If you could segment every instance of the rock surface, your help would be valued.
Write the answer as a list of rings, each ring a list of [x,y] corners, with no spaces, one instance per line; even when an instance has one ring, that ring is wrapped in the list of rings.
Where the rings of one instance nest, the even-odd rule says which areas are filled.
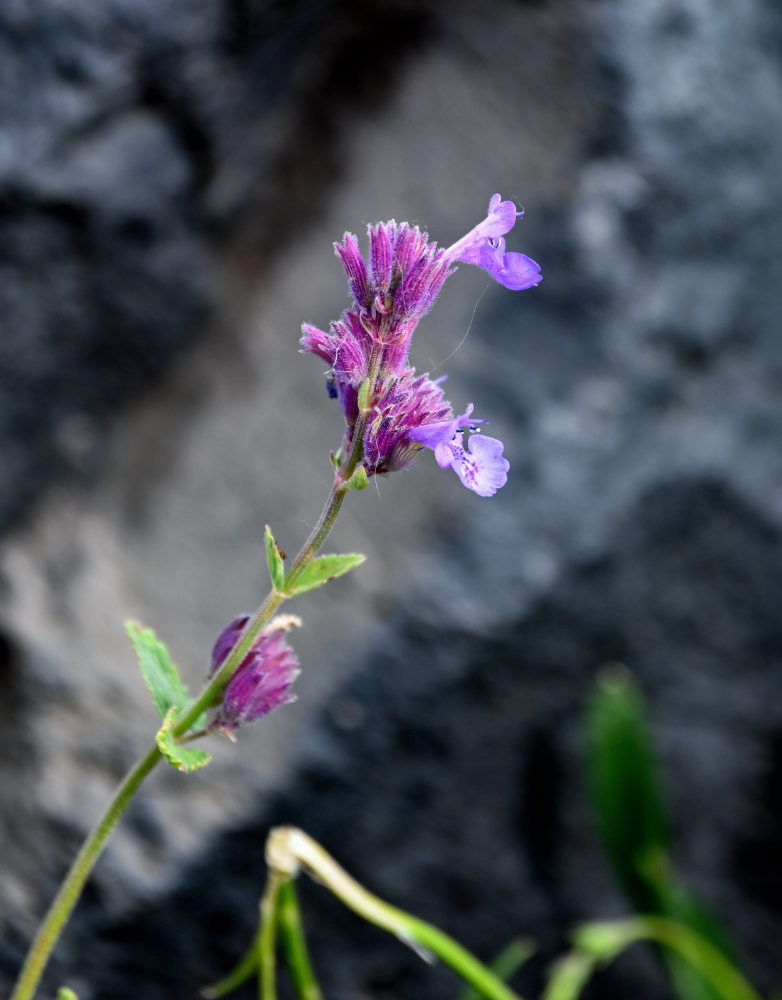
[[[424,459],[353,503],[333,546],[369,551],[368,570],[303,604],[301,700],[194,779],[157,775],[107,854],[52,969],[87,997],[184,997],[226,970],[246,945],[263,876],[261,846],[270,823],[300,823],[373,889],[437,922],[487,957],[518,932],[537,937],[548,960],[574,921],[623,912],[592,830],[582,774],[582,709],[599,666],[619,659],[637,674],[648,697],[675,822],[680,873],[722,914],[761,993],[779,989],[782,897],[779,818],[782,553],[780,271],[782,18],[769,0],[627,0],[514,4],[499,0],[483,7],[377,4],[385,32],[363,19],[360,4],[304,5],[283,25],[272,6],[231,5],[232,43],[214,4],[182,22],[176,4],[140,6],[111,5],[82,48],[81,6],[41,4],[32,22],[13,6],[0,22],[12,57],[25,30],[40,40],[42,66],[76,48],[90,68],[89,115],[56,76],[26,65],[17,87],[40,96],[0,147],[5,245],[1,294],[14,295],[0,373],[20,389],[2,394],[9,447],[4,523],[18,519],[3,548],[3,714],[0,795],[9,873],[1,878],[6,976],[78,838],[149,729],[143,695],[118,636],[123,615],[145,618],[168,637],[194,684],[211,636],[263,586],[263,562],[247,558],[267,519],[286,548],[301,535],[328,477],[320,457],[339,434],[332,403],[311,393],[321,371],[291,349],[299,321],[328,322],[345,304],[328,241],[377,217],[412,217],[447,244],[475,221],[492,190],[520,196],[528,210],[518,240],[545,267],[542,287],[515,297],[463,267],[418,335],[413,358],[424,369],[447,362],[453,401],[471,399],[506,444],[514,475],[494,501],[481,502]],[[327,995],[454,995],[453,980],[344,914],[316,886],[303,897]],[[596,985],[595,995],[660,996],[655,964],[629,959]],[[57,469],[54,441],[64,434],[83,483],[37,492]],[[121,249],[139,236],[110,226],[139,214],[150,221],[128,286]],[[144,99],[139,67],[151,65],[177,102]],[[193,142],[185,109],[191,108],[213,152]],[[33,494],[39,503],[20,528],[17,513]],[[534,996],[542,961],[519,987]],[[65,420],[75,409],[101,430]],[[96,293],[102,265],[114,291]],[[30,169],[19,150],[44,150]]]

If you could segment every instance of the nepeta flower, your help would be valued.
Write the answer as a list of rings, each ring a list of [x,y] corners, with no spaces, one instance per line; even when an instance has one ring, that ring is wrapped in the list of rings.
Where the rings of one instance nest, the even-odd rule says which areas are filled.
[[[459,432],[476,430],[475,424],[484,421],[467,421],[472,408],[457,418],[442,393],[439,380],[434,383],[427,375],[417,376],[406,360],[414,328],[432,305],[443,284],[459,262],[479,265],[503,286],[519,291],[541,282],[539,265],[521,253],[506,252],[504,238],[521,215],[511,201],[502,201],[498,193],[490,199],[487,217],[450,248],[441,249],[416,227],[392,221],[369,226],[369,259],[362,258],[356,237],[348,232],[335,249],[343,264],[354,303],[326,332],[308,324],[303,325],[302,350],[316,354],[329,365],[328,393],[339,399],[347,424],[343,448],[349,449],[359,415],[358,394],[374,359],[378,376],[364,435],[364,465],[368,475],[394,471],[407,465],[422,447],[433,448],[440,466],[454,468],[463,484],[482,496],[490,496],[506,482],[509,464],[502,456],[502,444],[494,438],[470,438],[465,452]]]
[[[273,619],[260,634],[228,683],[219,709],[209,728],[232,734],[239,726],[257,720],[281,705],[295,700],[296,696],[289,690],[298,673],[298,660],[285,639],[285,633],[290,627],[302,624],[295,616],[285,615]],[[222,664],[249,621],[250,616],[245,614],[237,617],[223,629],[215,642],[212,652],[210,674],[214,674]]]
[[[495,280],[511,290],[522,290],[538,284],[542,279],[539,266],[535,261],[523,254],[515,252],[505,252],[504,235],[512,229],[517,218],[522,218],[523,211],[517,212],[512,201],[502,201],[499,194],[495,194],[490,200],[487,218],[446,251],[450,260],[474,264],[488,271]]]

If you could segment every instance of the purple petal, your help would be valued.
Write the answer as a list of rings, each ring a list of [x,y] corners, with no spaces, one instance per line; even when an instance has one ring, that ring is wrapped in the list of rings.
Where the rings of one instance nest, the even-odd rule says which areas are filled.
[[[507,252],[502,255],[502,259],[500,269],[488,269],[496,281],[511,290],[523,290],[538,284],[543,280],[540,271],[540,266],[533,260],[524,254],[516,252]]]
[[[517,211],[513,202],[508,200],[502,202],[500,194],[496,194],[490,199],[487,217],[453,245],[445,252],[448,259],[452,261],[459,260],[472,263],[477,263],[472,258],[473,254],[489,240],[497,240],[511,230],[515,224],[516,218],[524,214]]]
[[[225,660],[250,619],[250,615],[242,614],[233,619],[220,633],[214,643],[211,656],[210,675],[215,673]]]
[[[459,477],[464,486],[483,497],[493,496],[507,481],[509,462],[503,456],[503,443],[496,439],[475,434],[469,440],[467,452],[462,452],[461,456],[453,462],[452,467]]]
[[[393,250],[391,240],[391,234],[395,234],[396,224],[392,221],[386,224],[379,223],[375,226],[369,226],[370,250],[370,270],[371,280],[376,289],[385,290],[389,288],[392,276],[392,260]]]
[[[450,465],[451,459],[444,466],[437,454],[437,449],[442,445],[447,446],[459,429],[467,426],[472,423],[484,423],[483,419],[470,421],[470,416],[474,408],[474,403],[469,403],[465,413],[453,418],[422,425],[411,431],[409,435],[410,439],[435,450],[438,463],[443,467]],[[441,451],[441,457],[446,458],[445,453]]]
[[[366,267],[360,253],[357,238],[353,234],[345,232],[342,244],[334,243],[335,252],[341,259],[353,297],[360,306],[366,305],[367,299],[367,280]]]

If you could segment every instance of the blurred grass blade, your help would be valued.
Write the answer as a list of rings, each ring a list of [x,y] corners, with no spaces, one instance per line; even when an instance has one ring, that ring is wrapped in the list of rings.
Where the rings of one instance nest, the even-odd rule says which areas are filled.
[[[589,710],[587,760],[591,793],[605,850],[619,880],[635,906],[642,911],[655,910],[655,892],[649,883],[658,881],[667,865],[669,842],[669,827],[652,752],[642,700],[629,674],[618,668],[599,677]]]
[[[258,961],[258,931],[251,944],[234,969],[222,979],[215,983],[201,989],[200,995],[208,1000],[217,1000],[232,992],[251,978],[257,969]]]
[[[573,951],[567,954],[555,962],[552,966],[546,986],[542,996],[542,1000],[575,1000],[579,996],[594,972],[597,964],[593,958],[582,952]]]
[[[528,938],[515,938],[498,954],[488,967],[502,982],[507,982],[515,973],[536,951],[536,944]],[[479,1000],[481,994],[472,987],[468,987],[459,995],[458,1000]]]
[[[619,880],[636,911],[668,918],[689,929],[720,951],[727,961],[737,964],[735,953],[717,918],[673,876],[669,858],[669,826],[642,698],[629,673],[621,667],[603,674],[598,680],[589,710],[587,758],[591,793],[605,850]],[[685,1000],[713,1000],[718,992],[701,974],[698,966],[684,958],[680,952],[662,940],[664,956],[678,996]]]

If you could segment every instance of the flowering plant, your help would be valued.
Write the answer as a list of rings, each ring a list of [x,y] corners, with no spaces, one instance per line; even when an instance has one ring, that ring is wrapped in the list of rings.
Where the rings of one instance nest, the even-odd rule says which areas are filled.
[[[43,922],[20,973],[11,1000],[32,998],[51,952],[109,836],[146,776],[164,759],[180,771],[191,772],[210,763],[210,754],[189,744],[216,733],[234,738],[237,730],[294,699],[291,688],[299,666],[285,634],[301,622],[292,615],[275,615],[281,604],[359,566],[362,554],[318,555],[349,491],[363,489],[371,478],[407,467],[420,450],[431,449],[440,468],[452,468],[463,485],[482,497],[490,497],[506,483],[509,467],[501,441],[480,433],[484,419],[472,418],[472,402],[458,415],[443,395],[442,378],[434,381],[410,367],[407,356],[414,330],[460,262],[481,267],[507,289],[522,290],[540,283],[540,267],[524,254],[506,251],[504,238],[521,215],[513,203],[492,196],[486,217],[451,247],[440,248],[420,229],[391,221],[369,227],[369,254],[362,258],[356,237],[348,232],[335,248],[345,270],[353,303],[327,332],[307,324],[303,328],[302,351],[315,354],[329,365],[328,392],[340,402],[346,425],[340,450],[332,456],[334,479],[322,513],[305,544],[287,569],[270,529],[266,527],[265,542],[271,589],[255,614],[236,616],[215,640],[207,681],[199,695],[192,699],[164,645],[152,631],[130,621],[126,627],[161,722],[151,747],[129,772],[79,852]],[[456,966],[475,987],[488,983],[483,967],[459,948],[445,951],[458,959]]]

